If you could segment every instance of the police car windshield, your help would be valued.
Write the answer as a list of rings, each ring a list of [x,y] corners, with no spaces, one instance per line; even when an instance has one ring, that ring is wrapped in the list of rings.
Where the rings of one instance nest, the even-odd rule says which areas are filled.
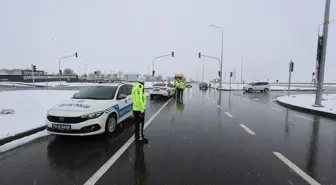
[[[162,87],[166,86],[166,84],[162,83],[156,83],[158,84],[153,84],[153,86],[157,86]]]
[[[113,99],[115,95],[117,87],[115,86],[91,86],[87,88],[82,90],[74,95],[73,98],[76,99],[96,99],[100,100],[109,99]]]

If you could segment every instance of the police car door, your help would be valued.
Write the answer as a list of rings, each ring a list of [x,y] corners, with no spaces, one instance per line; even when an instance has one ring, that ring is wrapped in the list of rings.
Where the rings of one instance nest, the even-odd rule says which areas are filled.
[[[117,112],[118,114],[118,120],[121,121],[127,118],[128,113],[132,110],[132,106],[128,103],[128,99],[129,95],[128,94],[126,85],[121,85],[119,88],[117,95],[116,102],[117,100],[118,108]]]

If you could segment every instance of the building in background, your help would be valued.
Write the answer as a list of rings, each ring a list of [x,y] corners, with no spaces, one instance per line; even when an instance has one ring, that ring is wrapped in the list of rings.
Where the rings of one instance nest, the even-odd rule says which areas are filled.
[[[3,69],[1,70],[0,71],[0,81],[4,81],[23,82],[33,82],[33,77],[35,82],[55,81],[59,81],[59,77],[60,78],[58,74],[48,74],[44,71],[43,70],[39,70],[34,72],[34,76],[32,76],[32,70],[28,69],[23,69],[25,70],[19,69]],[[73,82],[78,82],[78,75],[62,75],[61,78],[62,81]]]

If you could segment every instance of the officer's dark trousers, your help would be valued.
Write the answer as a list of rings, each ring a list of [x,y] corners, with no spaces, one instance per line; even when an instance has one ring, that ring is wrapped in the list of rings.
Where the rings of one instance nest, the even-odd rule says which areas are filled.
[[[180,97],[180,89],[178,88],[176,88],[176,98],[179,99]]]
[[[145,114],[143,112],[143,117],[140,116],[141,112],[139,111],[133,111],[134,116],[135,120],[135,139],[143,139],[144,137],[143,131],[144,125],[144,118]]]
[[[180,89],[180,98],[183,99],[183,95],[184,89]]]

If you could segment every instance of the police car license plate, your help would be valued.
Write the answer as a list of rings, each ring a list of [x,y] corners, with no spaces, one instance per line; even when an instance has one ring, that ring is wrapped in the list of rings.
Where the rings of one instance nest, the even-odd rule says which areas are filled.
[[[154,89],[155,93],[156,92],[160,91],[160,89]]]
[[[52,124],[52,128],[58,130],[71,130],[71,125],[56,124]]]

